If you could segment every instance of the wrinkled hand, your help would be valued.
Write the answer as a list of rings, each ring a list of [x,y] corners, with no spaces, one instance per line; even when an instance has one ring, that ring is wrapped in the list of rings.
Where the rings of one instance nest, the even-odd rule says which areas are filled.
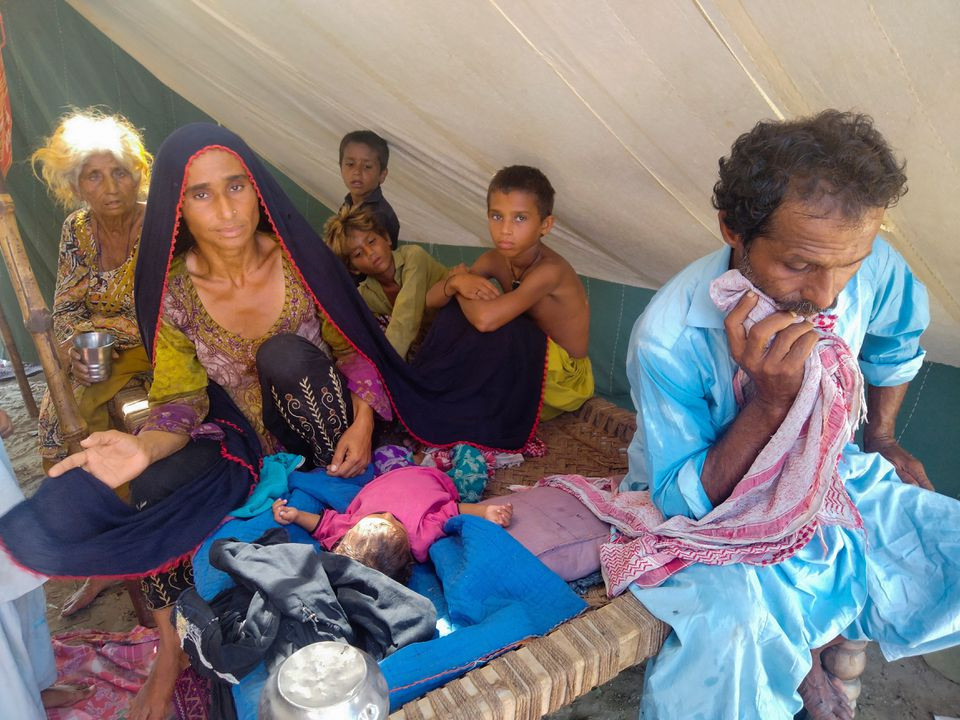
[[[12,434],[14,429],[12,421],[7,413],[0,408],[0,438],[7,438]]]
[[[84,449],[67,457],[49,469],[48,475],[55,478],[74,468],[81,468],[89,472],[102,482],[112,488],[116,488],[141,474],[150,465],[150,456],[142,441],[136,436],[114,430],[96,432],[79,442]]]
[[[75,380],[82,385],[88,386],[100,382],[108,378],[102,378],[95,380],[91,378],[89,366],[83,362],[82,357],[79,350],[71,346],[68,351],[68,355],[70,362],[70,372]],[[119,354],[115,349],[112,353],[112,360],[115,361],[119,358]]]
[[[362,473],[370,463],[372,450],[372,427],[354,421],[343,434],[337,444],[331,464],[327,468],[327,474],[337,477],[353,477]]]
[[[489,279],[467,272],[453,275],[449,280],[448,288],[466,299],[477,300],[493,300],[501,294],[497,287]]]
[[[877,452],[889,461],[895,468],[900,479],[905,483],[918,486],[931,491],[935,489],[926,474],[923,464],[915,457],[892,439],[879,439],[864,442],[866,452]]]
[[[756,391],[756,400],[778,411],[787,411],[792,404],[802,383],[804,371],[804,363],[818,341],[819,336],[812,324],[788,312],[775,312],[754,325],[748,333],[743,324],[748,314],[760,299],[751,291],[746,294],[724,320],[725,328],[733,359],[750,376]]]
[[[299,511],[296,507],[287,506],[287,499],[279,498],[272,505],[273,516],[276,522],[282,525],[288,525],[297,521],[299,515]]]

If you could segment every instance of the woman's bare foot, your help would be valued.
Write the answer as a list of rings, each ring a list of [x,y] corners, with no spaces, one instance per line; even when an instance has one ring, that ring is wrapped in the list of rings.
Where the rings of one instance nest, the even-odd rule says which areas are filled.
[[[56,708],[67,707],[86,699],[92,695],[95,688],[91,685],[59,684],[55,684],[41,691],[41,698],[43,707],[49,709]]]
[[[116,581],[108,578],[96,577],[90,577],[85,580],[78,590],[75,591],[66,601],[61,609],[61,617],[68,617],[85,608],[92,604],[100,594],[113,585]]]
[[[494,523],[504,527],[509,527],[512,517],[513,508],[511,503],[507,503],[502,505],[484,505],[484,517]]]
[[[798,691],[803,701],[809,720],[854,720],[854,712],[846,698],[841,681],[828,675],[823,668],[820,656],[821,649],[811,651],[813,661],[811,669],[799,686]]]

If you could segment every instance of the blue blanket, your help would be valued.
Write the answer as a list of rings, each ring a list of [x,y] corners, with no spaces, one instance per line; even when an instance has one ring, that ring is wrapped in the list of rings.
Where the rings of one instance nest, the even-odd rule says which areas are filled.
[[[485,662],[525,638],[543,634],[586,609],[585,603],[557,576],[501,528],[481,518],[461,515],[450,519],[444,528],[448,536],[436,541],[430,550],[431,562],[416,567],[409,586],[432,600],[437,607],[438,629],[433,640],[404,647],[379,663],[389,684],[392,710]],[[293,472],[290,477],[290,505],[318,513],[325,507],[344,510],[358,490],[373,477],[372,470],[355,479],[333,478],[318,470],[309,473]],[[208,566],[209,545],[216,538],[231,537],[251,542],[276,525],[269,510],[249,519],[228,521],[199,549],[193,562],[197,591],[208,600],[232,584],[227,575]],[[267,675],[262,665],[232,688],[239,720],[256,720],[257,702]],[[291,541],[316,543],[302,529],[288,525]]]

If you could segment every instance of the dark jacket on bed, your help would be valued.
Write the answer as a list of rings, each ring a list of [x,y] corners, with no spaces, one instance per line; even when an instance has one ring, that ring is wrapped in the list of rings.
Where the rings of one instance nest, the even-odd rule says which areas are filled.
[[[285,529],[273,529],[251,544],[226,538],[213,543],[210,550],[210,565],[229,574],[236,584],[207,603],[193,588],[181,594],[175,609],[175,625],[195,669],[213,681],[212,696],[230,695],[226,684],[235,684],[263,660],[269,672],[295,651],[317,641],[341,641],[363,649],[379,660],[407,644],[432,638],[436,622],[436,612],[432,602],[381,573],[347,557],[319,550],[310,544],[290,543]]]

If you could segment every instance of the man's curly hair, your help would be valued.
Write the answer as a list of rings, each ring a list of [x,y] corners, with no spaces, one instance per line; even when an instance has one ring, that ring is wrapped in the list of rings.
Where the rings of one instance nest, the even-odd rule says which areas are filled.
[[[724,213],[724,223],[747,245],[756,237],[767,233],[774,212],[785,199],[816,202],[828,197],[846,218],[854,222],[860,220],[868,209],[891,207],[906,193],[905,163],[898,163],[887,143],[868,115],[828,109],[816,115],[785,122],[760,121],[751,131],[740,136],[733,145],[729,156],[719,160],[720,177],[713,190],[713,206]]]

